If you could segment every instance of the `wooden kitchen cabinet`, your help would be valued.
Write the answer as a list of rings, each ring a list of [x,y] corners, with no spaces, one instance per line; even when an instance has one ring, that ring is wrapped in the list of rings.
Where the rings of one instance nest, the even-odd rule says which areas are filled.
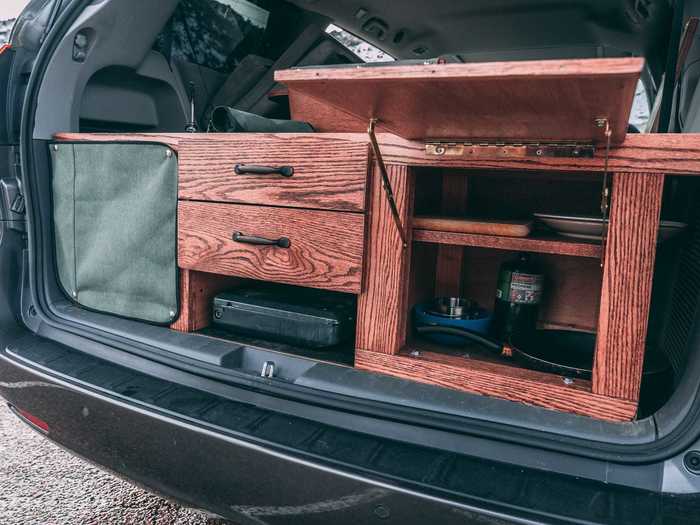
[[[348,68],[301,69],[278,72],[277,79],[288,85],[293,117],[308,120],[323,131],[341,131],[351,115],[354,125],[375,119],[380,129],[423,144],[421,154],[395,162],[391,150],[374,152],[375,165],[370,190],[365,286],[359,299],[355,366],[418,381],[611,420],[630,420],[636,413],[642,371],[664,176],[663,171],[641,172],[611,168],[611,148],[624,141],[632,98],[643,61],[632,58],[621,59],[401,66],[353,70]],[[572,379],[525,368],[515,363],[429,345],[412,338],[411,310],[415,304],[440,295],[465,296],[491,307],[499,262],[520,251],[535,253],[547,270],[550,290],[540,313],[540,326],[597,332],[592,381]],[[544,236],[514,237],[455,232],[414,225],[414,210],[434,198],[433,215],[473,215],[530,216],[556,203],[561,212],[573,214],[581,207],[595,215],[603,191],[609,192],[609,223],[606,243],[596,243]],[[379,178],[382,159],[396,202],[400,232]],[[602,159],[603,166],[586,172],[586,162]],[[313,120],[318,105],[326,108]]]
[[[400,209],[409,210],[402,218],[409,227],[410,247],[403,249],[387,208],[372,200],[367,273],[368,286],[360,297],[356,359],[357,367],[423,382],[610,420],[631,420],[636,412],[642,373],[664,175],[656,173],[613,173],[609,235],[605,247],[588,242],[546,237],[505,237],[453,233],[411,228],[412,196],[415,192],[416,171],[390,166],[389,174],[403,173],[405,182],[395,190]],[[460,352],[411,338],[410,312],[414,305],[441,294],[467,296],[490,308],[493,303],[498,267],[502,261],[521,251],[532,252],[546,271],[548,278],[548,294],[540,309],[540,323],[543,327],[598,332],[592,381],[575,379],[528,369],[517,363],[475,355],[466,356]],[[443,267],[451,268],[452,283],[446,282]],[[374,250],[384,250],[378,265]],[[455,249],[455,253],[441,251],[446,246]],[[543,171],[538,177],[552,176]]]
[[[642,60],[618,59],[304,69],[277,72],[277,81],[287,84],[292,117],[311,122],[316,134],[58,134],[60,140],[165,142],[178,152],[180,165],[179,256],[182,314],[173,329],[193,332],[209,324],[211,297],[243,278],[327,289],[358,295],[354,367],[435,385],[612,421],[628,421],[636,416],[645,350],[654,266],[665,176],[700,176],[700,135],[626,134],[628,114]],[[516,361],[482,353],[459,351],[423,341],[414,336],[410,311],[416,303],[444,294],[472,297],[488,308],[492,306],[499,263],[522,251],[531,253],[546,270],[548,292],[540,310],[539,326],[596,333],[596,348],[591,381],[531,369]],[[422,215],[445,217],[474,215],[509,220],[539,212],[598,214],[606,179],[609,225],[604,244],[538,233],[522,237],[455,232],[421,220]],[[276,246],[240,248],[230,237],[236,231],[272,239],[289,238],[293,249]],[[238,163],[294,168],[295,176],[235,174]],[[372,148],[366,128],[376,118],[378,152]],[[393,195],[396,215],[388,198],[387,187]]]

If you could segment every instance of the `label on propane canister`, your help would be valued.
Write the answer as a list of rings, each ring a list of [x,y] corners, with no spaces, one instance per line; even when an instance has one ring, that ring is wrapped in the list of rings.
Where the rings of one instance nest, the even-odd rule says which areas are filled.
[[[541,300],[544,280],[542,275],[507,271],[507,270],[500,273],[498,285],[496,292],[496,297],[504,301],[517,304],[539,304]]]

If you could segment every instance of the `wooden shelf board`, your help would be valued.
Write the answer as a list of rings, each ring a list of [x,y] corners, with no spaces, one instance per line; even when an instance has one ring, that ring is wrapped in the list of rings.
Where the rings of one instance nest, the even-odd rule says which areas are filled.
[[[432,230],[413,229],[413,240],[419,242],[464,246],[470,246],[517,251],[522,251],[593,258],[601,258],[601,248],[600,244],[557,237],[510,237],[457,233]]]
[[[565,384],[563,377],[500,363],[461,356],[419,350],[419,355],[411,355],[413,349],[409,347],[395,355],[358,349],[355,355],[355,368],[391,375],[410,380],[531,405],[611,421],[628,421],[634,418],[637,409],[636,402],[591,393],[591,381],[576,380],[570,385]]]

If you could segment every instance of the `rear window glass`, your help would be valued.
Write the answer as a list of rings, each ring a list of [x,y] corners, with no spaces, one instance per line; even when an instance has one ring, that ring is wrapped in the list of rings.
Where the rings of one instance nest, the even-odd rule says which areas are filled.
[[[203,66],[222,72],[230,72],[242,58],[258,49],[263,43],[270,13],[253,0],[181,0],[168,25],[158,38],[156,48],[167,56]]]

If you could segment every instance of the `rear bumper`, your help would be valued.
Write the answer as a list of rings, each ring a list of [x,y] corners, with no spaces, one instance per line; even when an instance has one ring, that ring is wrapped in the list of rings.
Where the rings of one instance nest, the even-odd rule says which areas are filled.
[[[276,411],[263,394],[224,389],[212,393],[211,385],[193,388],[163,367],[142,373],[134,366],[120,366],[24,332],[0,349],[0,393],[11,405],[45,421],[49,428],[47,437],[73,453],[157,493],[242,523],[446,523],[576,523],[653,524],[668,515],[671,523],[694,523],[700,509],[700,497],[675,497],[495,462],[338,428],[309,419],[313,406],[306,411],[305,419]]]
[[[47,437],[69,451],[99,466],[172,499],[244,523],[370,523],[378,520],[389,523],[424,523],[437,519],[441,523],[461,523],[478,515],[481,523],[503,523],[502,519],[522,523],[540,523],[537,519],[506,517],[500,512],[415,492],[413,490],[308,461],[246,440],[196,425],[182,419],[130,404],[102,392],[95,392],[35,369],[6,351],[0,357],[0,394],[9,404],[43,419],[49,426]]]

